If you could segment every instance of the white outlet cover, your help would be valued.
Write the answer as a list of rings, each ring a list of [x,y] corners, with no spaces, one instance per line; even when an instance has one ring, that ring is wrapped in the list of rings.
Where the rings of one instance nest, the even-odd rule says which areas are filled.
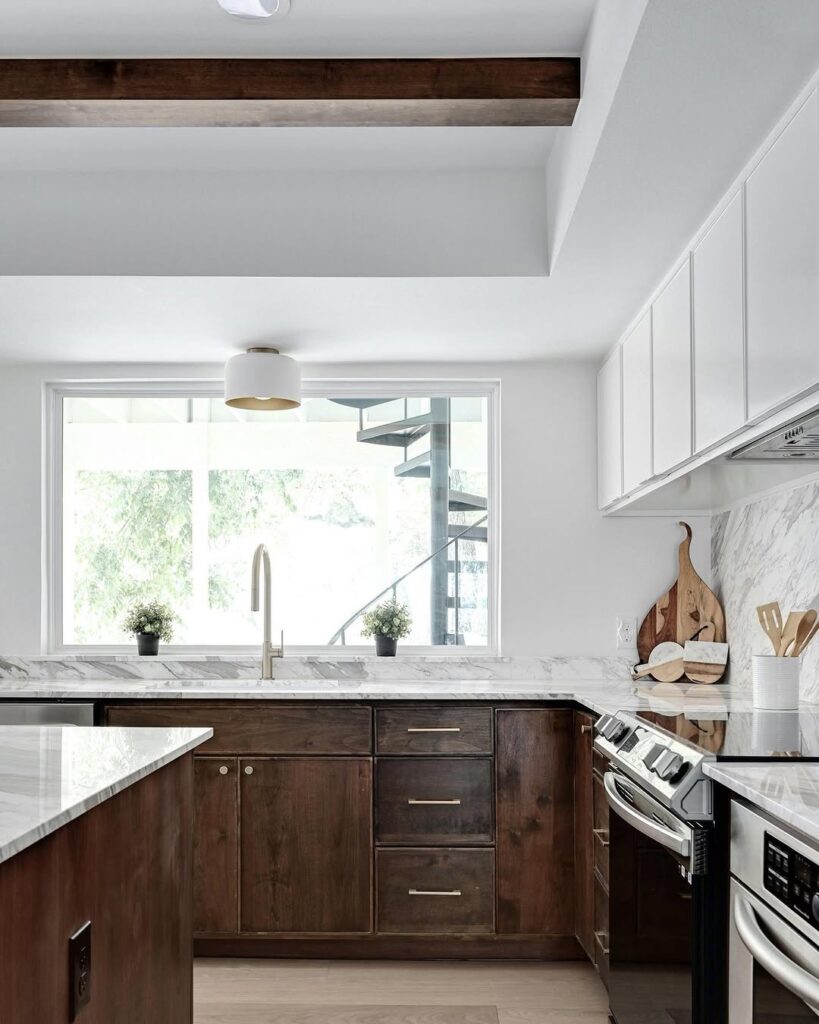
[[[618,617],[617,622],[617,649],[632,649],[636,647],[637,626],[637,622],[635,618]]]

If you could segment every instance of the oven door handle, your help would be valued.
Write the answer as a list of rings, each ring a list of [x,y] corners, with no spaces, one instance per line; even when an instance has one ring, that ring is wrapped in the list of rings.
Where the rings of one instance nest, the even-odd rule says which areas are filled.
[[[761,929],[755,909],[745,900],[741,894],[737,893],[734,900],[733,914],[736,931],[753,958],[757,962],[776,980],[815,1011],[819,1008],[819,979],[786,955]]]
[[[673,830],[643,815],[623,799],[618,790],[618,784],[624,784],[622,780],[611,772],[604,774],[604,785],[608,804],[615,813],[642,834],[655,841],[665,848],[684,858],[689,857],[691,848],[690,835]]]

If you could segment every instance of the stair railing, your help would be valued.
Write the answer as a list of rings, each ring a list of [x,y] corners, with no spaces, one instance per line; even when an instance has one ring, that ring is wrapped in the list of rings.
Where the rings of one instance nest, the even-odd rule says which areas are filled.
[[[404,581],[442,552],[451,546],[455,545],[455,589],[456,593],[455,614],[455,636],[457,641],[459,621],[457,599],[459,595],[458,542],[462,538],[475,527],[482,525],[488,521],[488,513],[450,538],[442,545],[405,573],[397,578],[349,617],[330,639],[328,645],[334,645],[339,639],[342,645],[346,645],[346,631],[365,611],[387,594],[391,592],[394,600],[397,596],[397,588]]]

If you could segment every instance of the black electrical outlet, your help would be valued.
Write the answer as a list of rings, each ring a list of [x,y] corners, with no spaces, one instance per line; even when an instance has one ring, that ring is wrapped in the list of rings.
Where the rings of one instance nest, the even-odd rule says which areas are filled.
[[[89,920],[69,938],[69,981],[70,985],[69,994],[69,1021],[74,1022],[82,1009],[90,1002],[91,994],[91,923]]]

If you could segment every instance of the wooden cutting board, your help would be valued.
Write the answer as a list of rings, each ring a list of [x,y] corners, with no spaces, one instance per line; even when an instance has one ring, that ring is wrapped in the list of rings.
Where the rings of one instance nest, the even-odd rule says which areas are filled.
[[[722,608],[717,598],[696,572],[690,560],[691,528],[686,522],[680,522],[687,535],[679,547],[679,570],[677,579],[668,591],[659,598],[648,612],[638,631],[637,646],[641,662],[647,662],[653,649],[660,643],[670,641],[684,645],[687,640],[694,638],[705,623],[713,623],[696,638],[703,641],[725,642],[725,620]]]

